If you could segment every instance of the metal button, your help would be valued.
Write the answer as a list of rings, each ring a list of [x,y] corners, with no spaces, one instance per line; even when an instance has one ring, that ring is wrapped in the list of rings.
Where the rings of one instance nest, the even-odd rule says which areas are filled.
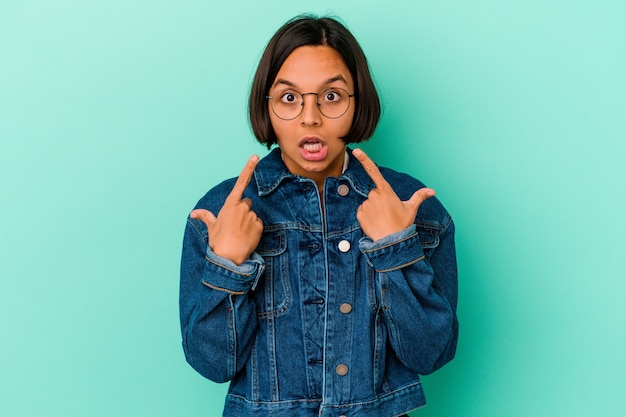
[[[336,373],[340,376],[344,376],[348,373],[348,369],[347,365],[343,364],[341,364],[336,367]]]
[[[340,196],[346,196],[348,195],[350,191],[349,187],[345,184],[342,184],[338,186],[337,191]]]
[[[344,303],[340,305],[340,312],[346,314],[350,313],[352,310],[352,306],[348,303]]]
[[[342,252],[347,252],[350,250],[351,246],[350,242],[347,240],[341,240],[338,245],[338,249]]]

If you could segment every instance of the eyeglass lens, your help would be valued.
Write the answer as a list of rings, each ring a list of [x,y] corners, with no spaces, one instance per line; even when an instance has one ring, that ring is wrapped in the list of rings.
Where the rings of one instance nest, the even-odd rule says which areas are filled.
[[[317,93],[300,93],[292,89],[281,90],[269,97],[272,108],[277,117],[287,120],[294,119],[300,115],[304,106],[304,95],[316,95],[318,108],[323,115],[328,118],[339,118],[348,110],[350,102],[350,94],[345,90],[341,88],[329,88]]]

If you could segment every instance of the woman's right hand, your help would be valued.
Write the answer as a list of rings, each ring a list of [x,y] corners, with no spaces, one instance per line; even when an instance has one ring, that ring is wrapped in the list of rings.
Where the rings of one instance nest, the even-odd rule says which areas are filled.
[[[190,217],[204,222],[207,226],[210,246],[213,252],[219,256],[230,260],[239,265],[249,258],[258,245],[263,231],[263,222],[252,209],[252,201],[247,198],[242,199],[244,191],[250,181],[259,159],[258,155],[253,155],[249,159],[237,180],[231,192],[226,199],[223,206],[216,217],[213,213],[205,209],[197,209],[190,212]]]

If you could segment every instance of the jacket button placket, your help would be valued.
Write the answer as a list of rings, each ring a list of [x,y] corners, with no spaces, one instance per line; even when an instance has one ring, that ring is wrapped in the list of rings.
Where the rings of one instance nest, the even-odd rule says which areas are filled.
[[[347,240],[341,240],[338,244],[338,248],[340,252],[345,253],[349,252],[351,248],[351,243]],[[335,370],[337,375],[342,376],[347,375],[348,371],[348,366],[344,364],[339,364]],[[352,310],[352,306],[347,303],[342,303],[339,308],[341,313],[346,314],[350,313]],[[339,195],[347,195],[349,188],[342,184],[338,189]],[[342,194],[342,190],[344,190],[345,194]]]
[[[312,184],[305,184],[303,188],[305,197],[300,201],[302,209],[297,213],[300,227],[299,234],[299,245],[298,258],[301,307],[304,350],[308,368],[306,372],[308,386],[310,390],[308,395],[314,396],[321,395],[321,386],[323,379],[323,367],[321,366],[323,358],[324,319],[323,315],[326,302],[326,281],[324,273],[319,266],[324,264],[323,239],[319,224],[321,224],[318,195],[317,191]]]

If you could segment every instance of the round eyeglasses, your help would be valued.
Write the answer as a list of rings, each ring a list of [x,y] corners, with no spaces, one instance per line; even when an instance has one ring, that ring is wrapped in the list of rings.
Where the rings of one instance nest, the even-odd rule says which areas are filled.
[[[318,108],[322,115],[328,118],[333,119],[339,118],[345,114],[349,108],[350,104],[350,99],[355,94],[349,94],[348,91],[342,88],[333,87],[325,89],[318,93],[311,92],[305,93],[301,93],[292,89],[281,90],[270,96],[265,96],[270,102],[272,110],[277,117],[284,120],[292,120],[298,117],[302,113],[304,106],[304,96],[309,95],[316,95]]]

